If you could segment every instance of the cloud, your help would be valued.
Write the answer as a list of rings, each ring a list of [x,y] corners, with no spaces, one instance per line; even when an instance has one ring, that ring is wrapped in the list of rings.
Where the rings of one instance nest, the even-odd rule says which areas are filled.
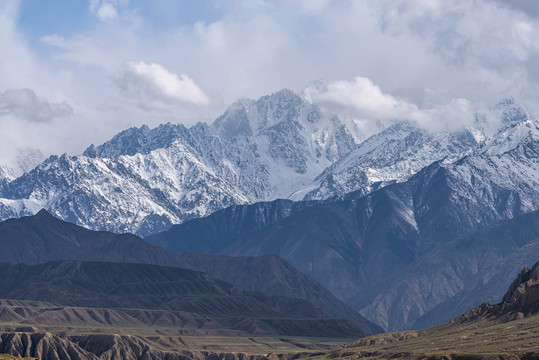
[[[49,122],[56,118],[66,117],[73,114],[73,108],[65,101],[58,103],[52,103],[43,98],[38,97],[32,89],[15,89],[0,92],[0,116],[11,116],[31,122]]]
[[[505,5],[514,9],[521,11],[527,15],[533,17],[539,18],[539,0],[494,0],[501,4]]]
[[[451,99],[448,103],[434,104],[429,107],[421,108],[407,100],[398,98],[383,91],[369,79],[364,77],[356,77],[353,81],[342,80],[330,82],[326,81],[317,81],[303,91],[307,99],[319,105],[324,111],[337,114],[353,120],[363,135],[367,136],[395,122],[406,120],[416,122],[418,126],[430,131],[445,131],[456,130],[473,124],[474,118],[474,108],[471,102],[463,98]]]
[[[102,21],[114,20],[120,18],[119,11],[125,12],[129,4],[129,0],[89,0],[89,9],[92,14]]]
[[[330,82],[318,82],[306,89],[305,94],[310,100],[323,106],[330,108],[337,113],[348,112],[354,116],[362,119],[383,120],[400,120],[408,118],[418,110],[416,106],[410,103],[385,93],[369,79],[364,77],[356,77],[353,81],[342,80]]]
[[[117,19],[118,17],[118,13],[116,9],[113,4],[107,3],[103,3],[99,8],[96,14],[98,18],[102,20]]]
[[[146,108],[159,107],[166,105],[175,105],[187,103],[197,105],[209,105],[209,98],[191,78],[184,74],[178,75],[169,71],[162,66],[154,63],[148,64],[142,61],[136,62],[129,62],[126,63],[121,73],[116,76],[115,82],[125,96],[137,100],[141,106]]]
[[[375,131],[377,122],[390,122],[402,118],[414,118],[425,127],[450,126],[452,121],[467,123],[469,111],[478,107],[478,103],[492,104],[511,94],[529,110],[539,97],[539,20],[536,9],[525,0],[427,0],[333,1],[321,0],[227,1],[153,0],[90,0],[70,19],[77,27],[44,16],[41,27],[33,22],[25,27],[20,24],[27,6],[16,0],[0,1],[0,48],[4,50],[0,64],[0,89],[31,89],[47,99],[67,99],[78,112],[72,117],[52,122],[12,121],[8,130],[4,117],[1,132],[10,135],[6,143],[8,148],[17,133],[20,147],[26,142],[36,143],[44,153],[61,152],[78,153],[91,143],[100,143],[124,128],[146,124],[152,127],[167,121],[191,125],[198,121],[212,121],[232,102],[243,97],[256,98],[284,88],[300,91],[314,79],[329,79],[330,92],[310,94],[326,106],[351,118]]]

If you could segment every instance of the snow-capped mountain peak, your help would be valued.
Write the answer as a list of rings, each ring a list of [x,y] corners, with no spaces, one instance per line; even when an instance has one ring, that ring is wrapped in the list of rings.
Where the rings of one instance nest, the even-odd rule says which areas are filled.
[[[92,145],[85,150],[82,155],[92,157],[112,157],[122,155],[134,155],[138,153],[148,153],[153,150],[170,146],[176,140],[186,136],[188,130],[183,124],[177,124],[165,123],[151,130],[146,124],[138,128],[134,127],[123,131],[116,135],[110,140],[101,145],[97,146]]]
[[[318,186],[304,198],[309,199],[323,199],[333,196],[341,197],[350,192],[360,190],[364,193],[370,192],[375,184],[377,188],[382,185],[406,180],[416,172],[434,162],[452,155],[458,155],[475,147],[478,143],[473,133],[468,130],[452,133],[431,133],[421,129],[411,122],[403,121],[389,127],[383,131],[367,139],[349,154],[329,167],[317,178]]]
[[[166,229],[171,224],[206,215],[230,205],[284,198],[303,189],[328,166],[357,146],[353,137],[336,116],[325,118],[316,107],[288,89],[255,100],[242,100],[234,104],[211,125],[200,123],[188,128],[179,124],[164,124],[152,129],[146,126],[127,129],[100,146],[91,146],[80,156],[52,156],[32,171],[2,187],[0,213],[3,218],[32,214],[37,209],[45,208],[66,220],[92,228],[122,232],[129,231],[144,235]]]
[[[303,199],[326,199],[362,189],[364,194],[387,184],[404,181],[433,162],[467,153],[479,144],[473,129],[454,133],[429,133],[408,122],[398,122],[359,144],[349,127],[336,115],[323,113],[318,106],[304,97],[286,89],[254,100],[239,100],[211,124],[200,123],[188,128],[180,124],[164,124],[152,129],[146,126],[127,129],[100,146],[91,146],[80,156],[52,156],[32,170],[15,179],[5,177],[0,188],[0,218],[30,215],[43,207],[65,220],[95,229],[123,232],[129,231],[144,235],[166,229],[172,224],[207,215],[230,205],[274,200],[278,198]],[[507,150],[503,146],[515,148],[529,132],[536,137],[537,128],[532,122],[509,126],[506,135],[499,135],[481,149],[495,155]],[[513,100],[506,100],[503,105],[512,115],[523,113]]]
[[[498,103],[495,107],[495,109],[501,111],[502,114],[501,119],[503,124],[509,124],[523,121],[529,119],[529,116],[526,110],[520,105],[516,101],[513,97],[507,97]]]
[[[485,145],[479,151],[482,153],[489,155],[501,155],[527,143],[534,142],[539,143],[539,127],[533,120],[525,120],[520,122],[511,124],[507,127],[499,132],[492,138],[485,142]]]

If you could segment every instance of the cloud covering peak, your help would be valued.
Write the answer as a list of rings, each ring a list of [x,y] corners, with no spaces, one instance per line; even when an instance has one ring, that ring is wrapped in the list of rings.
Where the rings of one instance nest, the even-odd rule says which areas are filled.
[[[430,131],[448,131],[457,130],[473,124],[476,111],[470,101],[461,98],[451,99],[446,103],[441,103],[422,108],[406,99],[396,97],[383,91],[369,79],[364,77],[357,77],[353,80],[323,81],[314,82],[304,90],[305,97],[310,101],[318,104],[327,112],[341,115],[354,121],[356,125],[364,135],[370,135],[384,127],[396,122],[406,120],[415,122],[421,127]]]
[[[73,108],[65,100],[61,102],[57,103],[50,102],[43,98],[38,97],[32,89],[11,89],[0,93],[0,117],[10,116],[31,122],[49,122],[56,118],[66,117],[73,114]]]

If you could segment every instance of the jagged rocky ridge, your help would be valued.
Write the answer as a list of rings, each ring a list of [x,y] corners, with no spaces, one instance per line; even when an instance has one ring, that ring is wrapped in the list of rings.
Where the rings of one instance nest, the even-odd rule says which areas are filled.
[[[450,242],[467,236],[497,222],[536,210],[539,202],[539,168],[536,160],[539,156],[539,129],[534,121],[526,121],[511,124],[478,147],[459,158],[448,158],[430,165],[404,182],[390,185],[366,195],[361,191],[347,195],[344,201],[314,205],[299,210],[286,218],[264,223],[266,216],[256,227],[221,226],[246,217],[260,210],[239,207],[218,212],[203,219],[173,227],[170,231],[147,239],[173,249],[176,242],[180,243],[181,251],[189,251],[189,238],[197,238],[203,243],[195,245],[199,250],[205,246],[212,252],[231,255],[255,255],[269,253],[277,254],[289,261],[301,271],[319,281],[331,291],[360,310],[363,315],[390,330],[432,325],[441,320],[435,313],[450,314],[460,310],[465,311],[477,304],[451,303],[450,299],[457,299],[463,289],[470,290],[455,273],[444,274],[444,268],[436,260],[435,251]],[[432,255],[432,277],[423,280],[419,289],[412,279],[406,286],[392,287],[384,284],[392,284],[416,264]],[[477,260],[467,258],[462,274],[476,279],[477,273],[466,271],[475,269]],[[521,243],[499,257],[513,256],[521,248]],[[453,267],[458,267],[460,259],[454,259]],[[495,243],[494,251],[498,251],[500,245]]]
[[[171,224],[206,215],[231,205],[288,197],[296,191],[301,190],[329,165],[346,154],[356,146],[356,140],[337,117],[325,118],[317,107],[289,90],[284,90],[256,101],[244,100],[233,105],[211,125],[200,123],[188,129],[182,125],[164,124],[153,130],[145,126],[124,131],[103,145],[89,147],[81,156],[52,156],[33,170],[4,186],[1,192],[0,218],[7,218],[33,214],[44,207],[63,219],[95,229],[122,232],[128,231],[144,235],[168,228]]]
[[[361,139],[356,131],[336,116],[323,113],[316,105],[287,89],[254,101],[242,100],[233,105],[210,125],[200,123],[188,129],[182,125],[164,124],[152,130],[145,126],[123,131],[104,144],[90,147],[80,156],[52,156],[32,170],[15,179],[0,180],[0,219],[31,215],[44,207],[63,219],[92,229],[148,235],[165,230],[171,225],[207,215],[229,206],[286,198],[295,200],[340,197],[351,191],[361,190],[365,194],[382,186],[407,179],[421,168],[435,161],[470,150],[485,136],[480,126],[453,134],[432,134],[407,122],[399,122],[359,145]],[[510,99],[500,105],[505,122],[521,120],[526,112]]]

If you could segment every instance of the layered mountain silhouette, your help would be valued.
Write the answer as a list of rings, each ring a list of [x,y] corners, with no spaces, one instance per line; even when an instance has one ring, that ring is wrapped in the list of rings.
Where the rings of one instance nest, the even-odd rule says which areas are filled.
[[[245,331],[249,331],[258,321],[262,324],[257,327],[264,335],[277,334],[289,336],[345,337],[349,335],[365,335],[362,329],[350,321],[329,319],[309,301],[281,297],[277,299],[266,296],[260,293],[250,296],[229,284],[214,280],[204,273],[180,268],[141,264],[123,263],[67,261],[56,261],[38,265],[12,264],[0,263],[0,269],[4,275],[0,281],[0,298],[7,299],[42,301],[70,307],[95,308],[166,310],[193,314],[211,319],[228,328]],[[68,317],[65,325],[71,325]],[[250,331],[256,336],[257,331]]]
[[[432,325],[477,305],[473,289],[480,288],[473,250],[457,260],[446,250],[491,225],[538,210],[539,198],[539,126],[510,98],[497,105],[501,117],[495,131],[487,131],[479,115],[473,127],[454,133],[430,133],[409,122],[397,122],[364,141],[346,121],[324,113],[307,99],[286,89],[254,101],[240,100],[211,124],[198,124],[190,128],[166,123],[152,130],[145,126],[126,130],[100,146],[91,146],[80,156],[54,156],[17,178],[7,177],[0,185],[0,219],[32,214],[43,206],[62,219],[97,229],[137,232],[150,242],[182,256],[175,256],[132,235],[96,234],[62,225],[59,233],[51,228],[41,236],[40,230],[15,229],[6,239],[5,261],[37,263],[60,259],[124,261],[173,266],[190,266],[242,287],[274,296],[307,296],[330,316],[343,316],[361,323],[354,311],[301,276],[308,275],[373,321],[391,331]],[[185,252],[201,252],[211,255],[245,256],[278,255],[300,271],[288,276],[277,276],[286,286],[265,286],[251,278],[272,279],[271,273],[289,274],[292,268],[274,257],[265,261],[196,256]],[[501,286],[516,268],[491,265],[500,270],[493,279],[489,301],[502,294]],[[523,250],[518,245],[493,256],[500,263]],[[24,233],[28,250],[22,250],[15,239],[17,234]],[[90,245],[77,243],[85,235],[96,241]],[[272,264],[257,271],[254,264]],[[303,201],[274,200],[282,197]],[[459,261],[471,267],[459,267]]]
[[[0,353],[64,360],[77,359],[254,359],[263,357],[241,354],[240,349],[257,353],[279,348],[300,349],[315,345],[320,337],[340,339],[352,336],[364,336],[366,332],[349,320],[329,318],[310,301],[283,297],[269,297],[260,293],[246,292],[220,280],[214,280],[205,273],[174,267],[129,263],[71,261],[54,261],[36,265],[1,263],[0,299]]]
[[[64,331],[57,334],[37,331],[30,326],[6,331],[0,336],[0,351],[19,356],[37,356],[44,359],[101,359],[105,360],[118,358],[141,359],[199,359],[258,360],[280,358],[328,358],[355,359],[364,357],[375,359],[414,358],[445,359],[536,359],[539,355],[537,349],[539,318],[539,261],[530,269],[525,267],[509,287],[502,301],[494,305],[485,303],[469,312],[458,317],[449,323],[424,330],[382,334],[363,338],[340,350],[308,352],[306,347],[298,353],[255,355],[217,353],[205,350],[177,350],[178,343],[174,343],[170,336],[152,336],[148,337],[106,333],[74,335]],[[113,266],[117,274],[111,277],[118,279],[122,277],[121,268],[129,269],[133,264],[88,263],[82,262],[55,262],[35,266],[2,264],[2,269],[16,277],[29,272],[31,281],[40,287],[41,281],[46,279],[58,290],[71,281],[76,281],[91,288],[84,288],[84,292],[95,292],[103,281],[98,276],[101,271],[107,271],[107,266]],[[80,319],[90,312],[94,323],[126,322],[136,316],[136,309],[108,309],[104,317],[100,308],[53,308],[47,303],[12,300],[3,300],[1,304],[3,309],[10,311],[19,319],[32,316],[44,323],[48,321],[58,326],[59,315],[54,316],[49,313],[63,311],[63,322],[68,315]],[[158,270],[160,278],[172,270],[175,286],[167,287],[165,294],[179,290],[185,295],[194,288],[183,286],[193,281],[209,281],[209,286],[198,292],[222,296],[224,288],[201,273],[179,269],[134,264],[142,267],[146,277],[153,277],[153,272]],[[138,277],[136,273],[129,276],[129,285],[113,292],[114,296],[129,293],[132,288],[141,285],[146,288],[147,284],[132,283],[133,279]],[[147,309],[139,324],[150,319],[155,323],[163,320]],[[67,273],[74,276],[65,281],[53,269],[65,267],[71,269]],[[80,297],[68,289],[66,299],[60,301],[71,302]],[[204,319],[191,318],[182,322],[183,326],[189,322],[199,322]],[[207,327],[216,326],[209,319],[205,318]],[[100,270],[95,268],[97,264],[105,267]],[[0,318],[8,316],[4,310]],[[31,311],[20,311],[24,307]],[[136,301],[137,294],[130,302]],[[152,288],[151,296],[156,296]],[[45,272],[38,274],[37,269]],[[9,282],[4,280],[3,287]],[[206,335],[206,342],[211,338]]]
[[[305,299],[320,307],[322,312],[334,318],[346,318],[365,328],[368,333],[382,332],[380,328],[366,320],[355,311],[334,296],[322,286],[296,270],[285,261],[275,256],[253,257],[231,257],[190,254],[174,255],[159,247],[151,245],[134,235],[91,231],[55,218],[44,209],[34,216],[8,220],[0,223],[0,262],[39,264],[56,260],[78,260],[141,263],[194,269],[206,272],[215,278],[225,280],[243,289],[262,293],[265,303],[279,302],[281,297]],[[281,306],[297,306],[281,304]]]

